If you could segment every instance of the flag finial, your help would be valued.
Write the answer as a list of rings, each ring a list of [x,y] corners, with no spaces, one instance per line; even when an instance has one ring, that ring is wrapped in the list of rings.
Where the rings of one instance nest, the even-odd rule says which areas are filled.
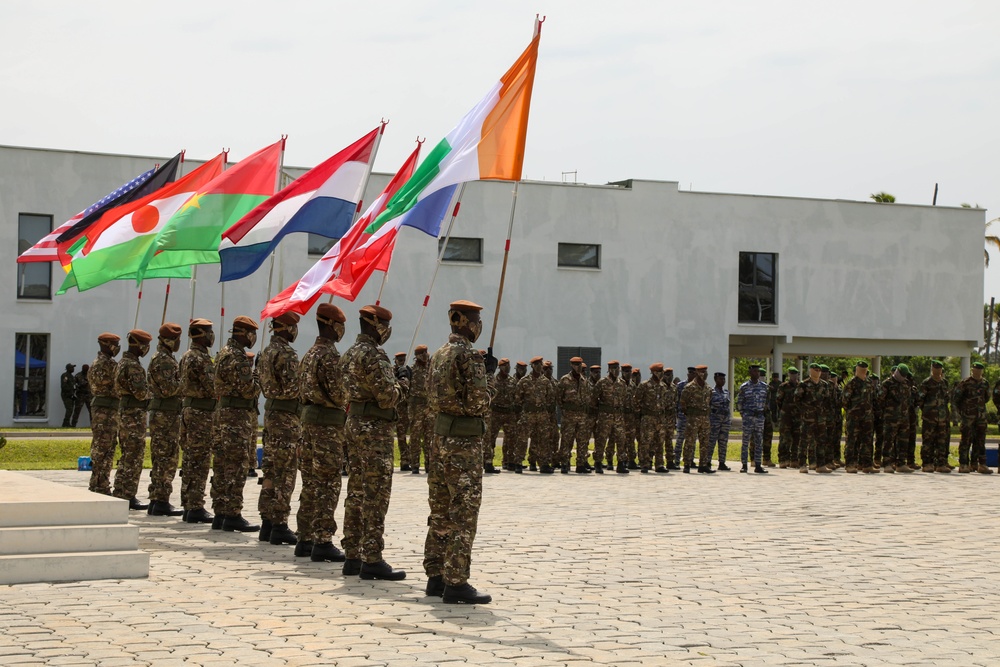
[[[379,133],[380,137],[384,132],[386,126],[388,125],[389,121],[388,119],[382,118],[380,121],[380,126]]]
[[[418,145],[418,146],[423,144],[426,140],[426,137],[422,139],[418,135],[416,138],[416,142]]]
[[[536,18],[534,28],[533,38],[540,35],[542,24],[546,21],[547,16],[541,16],[541,18],[539,14],[536,14]]]

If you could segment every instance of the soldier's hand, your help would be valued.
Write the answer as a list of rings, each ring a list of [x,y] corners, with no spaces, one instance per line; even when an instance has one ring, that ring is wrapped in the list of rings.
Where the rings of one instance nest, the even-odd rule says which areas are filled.
[[[486,372],[489,374],[492,374],[496,372],[498,365],[498,359],[493,355],[493,351],[492,347],[487,349],[487,354],[484,358]]]

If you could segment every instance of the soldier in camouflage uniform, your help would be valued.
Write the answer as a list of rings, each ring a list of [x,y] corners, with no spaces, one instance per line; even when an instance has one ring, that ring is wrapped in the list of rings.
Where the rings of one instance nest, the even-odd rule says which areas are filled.
[[[510,443],[516,439],[513,433],[516,428],[517,418],[514,390],[515,384],[510,372],[510,359],[503,358],[498,361],[498,372],[494,379],[495,393],[491,406],[490,431],[486,438],[485,449],[495,450],[497,438],[501,429],[504,433],[504,442],[502,448],[502,467],[509,470],[512,468],[510,449]],[[499,469],[491,463],[484,468],[486,473],[500,473]]]
[[[959,473],[977,472],[990,475],[993,471],[986,465],[985,453],[986,411],[985,407],[989,394],[989,385],[983,377],[984,365],[980,362],[973,362],[971,371],[971,375],[956,386],[953,403],[961,418],[961,439],[959,447]]]
[[[513,472],[518,472],[519,466],[522,471],[527,448],[526,441],[526,437],[519,428],[520,420],[523,413],[523,406],[517,402],[516,395],[516,387],[518,382],[527,375],[527,364],[522,361],[517,361],[515,365],[515,371],[513,380],[513,384],[515,388],[515,396],[514,403],[516,424],[511,433],[510,452],[510,466],[509,470]],[[507,438],[505,434],[505,447],[507,447]]]
[[[686,417],[685,433],[683,447],[683,473],[690,473],[690,469],[694,462],[695,442],[698,441],[700,458],[699,473],[711,474],[715,472],[711,467],[713,446],[710,440],[709,412],[713,390],[706,384],[708,366],[700,365],[695,367],[695,377],[686,383],[680,397],[680,405]]]
[[[893,373],[882,385],[881,401],[883,410],[884,448],[882,454],[883,472],[911,473],[915,471],[906,464],[906,450],[908,441],[909,418],[908,413],[912,395],[905,376],[909,369],[905,364],[900,364]]]
[[[638,455],[640,469],[643,474],[647,474],[652,467],[654,452],[658,461],[656,473],[668,473],[667,469],[662,466],[662,453],[664,448],[666,435],[666,404],[672,398],[662,381],[663,375],[663,363],[655,363],[650,366],[651,375],[648,380],[640,384],[635,395],[635,401],[640,410],[640,422]]]
[[[379,306],[370,305],[359,309],[361,334],[341,358],[349,392],[350,406],[347,422],[347,446],[351,469],[345,506],[343,538],[342,543],[347,557],[343,570],[344,575],[360,574],[363,579],[401,580],[406,577],[405,571],[393,569],[383,558],[385,516],[388,508],[392,483],[395,422],[397,418],[397,407],[405,406],[406,384],[397,380],[388,357],[382,348],[391,335],[391,311]]]
[[[543,363],[543,375],[550,384],[551,388],[551,397],[547,406],[549,443],[546,448],[550,453],[550,466],[554,469],[563,467],[560,458],[560,438],[558,416],[558,404],[557,399],[558,383],[554,376],[553,363],[546,359]],[[481,351],[483,355],[485,358],[485,351]],[[489,426],[489,418],[486,425]]]
[[[773,439],[775,426],[778,422],[777,393],[781,384],[780,373],[774,372],[771,380],[768,386],[768,404],[765,416],[762,441],[763,453],[763,467],[776,467],[772,457],[773,445]]]
[[[676,384],[678,400],[676,412],[676,443],[674,447],[674,469],[678,469],[683,459],[682,452],[687,421],[686,416],[680,403],[680,397],[687,383],[692,382],[696,375],[696,369],[693,367],[687,367],[687,379]]]
[[[260,525],[251,524],[242,516],[244,487],[248,471],[247,442],[257,430],[257,407],[260,388],[256,373],[245,351],[256,344],[258,327],[255,321],[243,315],[234,319],[231,336],[216,358],[215,393],[219,400],[213,431],[213,471],[211,493],[215,515],[212,528],[226,531],[252,532],[260,530]]]
[[[583,374],[584,360],[580,357],[570,358],[571,371],[560,378],[556,388],[556,399],[560,409],[562,418],[559,455],[562,473],[568,475],[574,442],[576,446],[576,473],[585,474],[590,472],[586,465],[590,436],[588,412],[591,405],[590,384]]]
[[[74,425],[73,418],[76,402],[76,385],[74,373],[75,365],[71,364],[66,364],[65,371],[60,377],[60,391],[65,410],[65,414],[62,424],[63,429]]]
[[[605,455],[611,462],[617,451],[618,462],[617,473],[628,473],[626,462],[628,455],[626,448],[626,437],[624,419],[624,413],[627,397],[625,385],[619,377],[620,368],[618,360],[608,361],[608,371],[606,376],[597,381],[592,394],[592,402],[597,414],[595,430],[595,447],[593,456],[595,471],[599,474],[603,474]]]
[[[211,463],[213,427],[217,402],[215,391],[215,368],[209,351],[215,340],[212,321],[199,318],[191,321],[189,328],[190,347],[181,358],[179,365],[179,396],[182,401],[180,446],[182,451],[181,478],[181,504],[184,509],[183,520],[189,523],[211,523],[215,517],[204,509],[206,483]]]
[[[298,417],[300,384],[298,375],[299,359],[292,345],[297,337],[299,316],[296,312],[286,312],[272,319],[271,324],[272,335],[269,343],[260,355],[258,368],[262,393],[266,398],[264,420],[265,443],[262,469],[263,481],[257,508],[262,518],[259,539],[274,545],[288,544],[295,545],[297,539],[287,524],[298,468],[298,452],[301,440],[301,425]],[[302,462],[305,467],[312,468],[312,459]],[[305,455],[312,455],[309,449]]]
[[[147,420],[147,407],[150,394],[146,373],[139,360],[147,354],[152,336],[143,330],[135,329],[127,334],[128,349],[123,354],[115,374],[115,389],[119,396],[119,440],[122,454],[119,458],[113,496],[128,500],[131,510],[147,510],[149,505],[138,502],[136,495],[144,461]]]
[[[816,463],[817,469],[822,466],[829,468],[831,472],[836,469],[833,439],[834,435],[834,419],[833,414],[836,400],[830,369],[826,364],[821,364],[821,381],[826,387],[824,399],[816,426],[818,430],[816,453]],[[837,408],[839,412],[839,404]]]
[[[71,426],[76,427],[83,408],[86,408],[88,415],[88,419],[91,419],[90,405],[92,398],[89,383],[89,364],[83,364],[81,371],[74,376],[74,381],[76,385],[76,394],[74,410]]]
[[[931,375],[920,384],[918,395],[918,403],[921,407],[922,427],[922,440],[921,455],[924,472],[952,473],[952,469],[948,462],[950,439],[949,386],[943,375],[944,363],[934,359],[931,363]]]
[[[555,455],[550,450],[551,439],[549,406],[556,400],[551,382],[542,374],[543,358],[537,355],[530,360],[532,371],[518,382],[515,392],[515,400],[523,409],[518,425],[518,430],[525,446],[530,439],[531,456],[540,464],[540,473],[553,474],[552,461]],[[515,472],[519,472],[516,467]]]
[[[831,473],[832,469],[820,462],[823,448],[822,439],[825,433],[820,424],[829,403],[829,384],[821,379],[821,365],[812,362],[809,366],[809,377],[798,383],[794,396],[794,401],[799,413],[800,437],[797,459],[800,473],[809,473],[810,461],[818,473]]]
[[[400,458],[400,471],[410,471],[410,466],[405,462],[408,461],[410,448],[408,436],[410,432],[411,423],[409,409],[400,409],[396,429],[396,437]],[[406,380],[412,387],[412,368],[406,364],[406,352],[397,352],[394,356],[394,372],[397,380]]]
[[[116,446],[118,439],[118,414],[119,398],[114,381],[118,363],[114,357],[118,354],[120,337],[114,334],[106,332],[98,336],[99,352],[91,367],[89,378],[90,387],[93,397],[91,403],[91,428],[92,432],[91,459],[92,465],[89,491],[111,496],[110,475]]]
[[[661,381],[665,391],[664,422],[664,438],[663,447],[654,451],[654,461],[657,473],[668,472],[672,469],[679,469],[674,462],[673,452],[674,434],[677,418],[678,393],[673,374],[673,369],[668,367],[664,371]]]
[[[718,447],[719,462],[718,471],[728,471],[732,470],[726,464],[728,443],[732,416],[730,392],[726,386],[726,374],[722,372],[715,372],[713,376],[715,385],[711,390],[711,395],[709,411],[709,434],[708,441],[709,455],[706,459],[711,462],[712,451]],[[702,461],[706,460],[705,456],[701,456]]]
[[[149,365],[147,374],[152,398],[149,407],[150,454],[152,466],[148,490],[150,502],[147,514],[155,516],[181,516],[184,511],[174,508],[169,502],[173,489],[173,480],[177,472],[179,448],[181,399],[178,394],[180,387],[179,365],[173,354],[179,349],[182,328],[174,323],[165,323],[159,330],[157,350]]]
[[[905,451],[907,465],[915,470],[920,470],[916,463],[916,440],[918,421],[917,415],[919,396],[919,390],[914,380],[912,372],[908,372],[905,376],[906,380],[911,392],[911,399],[909,407],[908,416],[909,425],[907,446]]]
[[[469,584],[472,545],[476,534],[482,495],[482,449],[493,388],[489,378],[496,369],[496,359],[488,356],[486,360],[471,346],[482,332],[481,306],[465,300],[450,303],[448,316],[452,332],[447,343],[435,352],[432,359],[429,386],[430,407],[435,414],[435,439],[428,469],[429,513],[423,565],[428,578],[426,592],[427,596],[441,596],[444,603],[486,604],[492,600],[490,595],[481,593]]]
[[[798,387],[799,379],[799,370],[793,366],[787,369],[787,380],[780,385],[777,392],[776,403],[778,411],[779,435],[779,449],[778,453],[779,467],[784,468],[795,468],[799,467],[798,457],[799,453],[801,432],[799,418],[799,411],[795,401],[795,393]]]
[[[400,411],[408,411],[410,423],[409,449],[407,453],[407,466],[402,470],[408,470],[413,474],[420,474],[421,453],[424,457],[425,469],[428,461],[428,453],[433,440],[434,416],[428,407],[427,382],[429,371],[429,357],[426,345],[418,345],[414,350],[415,360],[409,385],[408,401]]]
[[[862,360],[856,364],[854,377],[846,383],[841,396],[843,408],[846,414],[847,426],[847,438],[845,450],[845,472],[854,474],[860,471],[869,474],[881,472],[873,466],[873,443],[875,390],[868,378],[868,363]]]
[[[768,408],[768,397],[769,389],[760,378],[760,366],[752,363],[749,367],[749,380],[743,383],[738,390],[736,403],[741,415],[743,428],[743,434],[741,450],[741,472],[746,473],[748,469],[749,457],[753,457],[755,474],[765,474],[769,472],[763,467],[763,430],[765,414]]]
[[[590,391],[591,401],[588,410],[588,416],[589,438],[596,442],[597,432],[596,433],[597,417],[597,411],[593,399],[597,384],[601,377],[601,369],[600,365],[592,365],[590,368],[590,373],[587,380]],[[595,469],[590,464],[589,460],[585,459],[584,465],[589,473]]]
[[[299,370],[302,435],[302,452],[301,463],[302,485],[297,516],[298,538],[294,553],[298,557],[309,556],[313,562],[344,562],[346,557],[332,542],[337,526],[334,514],[342,488],[341,470],[343,465],[348,397],[340,354],[335,345],[345,334],[346,316],[340,308],[327,302],[317,307],[316,317],[319,335],[311,348],[303,356]]]

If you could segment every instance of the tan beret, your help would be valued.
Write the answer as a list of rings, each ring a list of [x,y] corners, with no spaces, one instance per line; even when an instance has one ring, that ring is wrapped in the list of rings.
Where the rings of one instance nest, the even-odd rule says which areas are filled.
[[[316,316],[318,320],[322,320],[326,322],[331,322],[346,323],[346,314],[337,306],[330,303],[322,303],[317,307]]]
[[[700,371],[704,370],[707,371],[709,366],[705,365],[696,365],[694,370]]]
[[[619,361],[617,360],[612,360],[606,363],[609,367],[613,366],[617,366],[619,365]]]
[[[428,349],[426,345],[419,345],[414,348],[414,352],[417,353],[424,353],[428,351]]]
[[[405,358],[406,356],[406,352],[397,352],[394,356],[395,358],[399,358],[401,357]]]
[[[641,374],[641,370],[637,368],[633,368],[631,374],[634,375],[639,375]]]
[[[293,311],[288,311],[273,318],[273,321],[279,323],[286,325],[296,325],[300,319],[300,315]]]
[[[541,356],[535,356],[528,361],[532,364],[543,362],[543,357]]]
[[[591,365],[590,368],[590,370],[598,370],[598,372],[601,368],[600,365]]]
[[[201,328],[212,327],[213,323],[209,320],[202,318],[197,318],[192,320],[189,324],[189,328]]]
[[[516,364],[516,366],[521,367],[527,367],[527,365],[525,362],[521,361],[517,361]]]
[[[667,367],[663,370],[666,372],[672,373],[674,369],[671,367]]]
[[[483,307],[473,302],[466,300],[458,300],[449,304],[449,310],[468,311],[475,311],[477,312],[483,310]]]
[[[117,343],[120,341],[120,337],[112,333],[106,332],[99,335],[97,340],[100,342],[109,343]]]
[[[584,363],[584,361],[581,357],[577,356],[570,358],[570,363]]]
[[[498,365],[508,365],[511,363],[510,362],[509,358],[502,358],[498,360]]]
[[[392,319],[392,312],[383,307],[375,305],[366,305],[359,310],[359,312],[362,316],[366,315],[373,316],[381,320],[386,320],[388,321]]]
[[[632,369],[632,365],[628,363],[621,364],[621,366],[623,370],[627,369],[631,370]]]
[[[233,326],[235,328],[243,328],[253,330],[257,330],[258,326],[256,322],[250,318],[246,316],[239,316],[234,319]]]
[[[658,362],[650,365],[649,370],[653,372],[662,371],[664,370],[663,364]]]
[[[552,367],[552,362],[549,360],[547,360],[543,362],[543,367]]]
[[[146,344],[151,342],[152,338],[151,334],[141,329],[133,329],[127,333],[130,344],[134,341],[140,344]]]
[[[168,322],[161,326],[158,333],[161,338],[175,339],[180,337],[182,333],[181,327],[177,323]]]

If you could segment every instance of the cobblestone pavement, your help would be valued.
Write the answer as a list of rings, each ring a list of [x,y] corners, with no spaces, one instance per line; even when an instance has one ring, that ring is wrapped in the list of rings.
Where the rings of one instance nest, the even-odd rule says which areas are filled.
[[[140,527],[140,548],[151,552],[149,579],[0,586],[0,665],[399,665],[463,663],[478,665],[685,664],[710,665],[996,665],[1000,660],[996,551],[1000,530],[994,507],[1000,477],[975,475],[801,475],[797,471],[773,470],[771,474],[549,476],[505,474],[487,477],[471,582],[495,597],[491,606],[450,606],[423,596],[422,549],[427,511],[426,477],[397,472],[387,521],[386,558],[410,574],[403,582],[369,582],[342,576],[337,565],[292,558],[292,548],[259,543],[255,534],[225,533],[133,511],[132,522]],[[35,476],[85,488],[86,472],[34,472]],[[255,508],[259,487],[252,478],[246,485],[246,508]]]

